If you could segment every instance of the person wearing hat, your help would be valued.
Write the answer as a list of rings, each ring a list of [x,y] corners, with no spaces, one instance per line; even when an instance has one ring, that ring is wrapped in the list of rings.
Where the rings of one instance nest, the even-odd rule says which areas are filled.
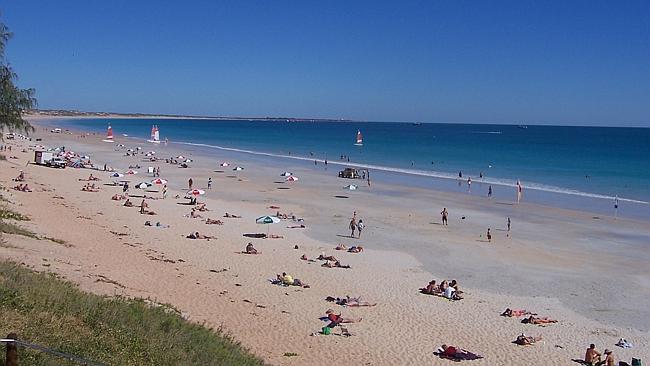
[[[615,366],[615,361],[611,350],[607,349],[605,349],[604,353],[606,356],[604,363],[605,366]]]

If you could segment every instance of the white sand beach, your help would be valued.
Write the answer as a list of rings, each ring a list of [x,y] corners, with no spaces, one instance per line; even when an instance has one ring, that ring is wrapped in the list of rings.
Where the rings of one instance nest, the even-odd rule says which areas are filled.
[[[611,348],[617,360],[629,361],[633,356],[650,361],[650,280],[649,223],[641,220],[620,219],[538,205],[497,200],[373,182],[371,189],[360,183],[358,191],[341,190],[349,181],[336,177],[337,167],[308,167],[278,160],[270,163],[242,156],[201,155],[188,146],[147,144],[130,139],[118,140],[128,147],[143,146],[143,152],[154,150],[159,158],[184,155],[194,160],[186,170],[163,162],[144,162],[144,154],[128,157],[97,135],[52,134],[38,126],[35,135],[47,146],[61,146],[90,157],[99,168],[107,165],[124,172],[131,165],[140,165],[137,175],[124,178],[136,183],[153,179],[146,167],[159,166],[170,190],[165,200],[160,193],[130,188],[131,201],[138,206],[144,193],[152,215],[141,215],[138,207],[125,207],[110,197],[123,192],[120,186],[104,185],[113,181],[107,172],[73,168],[55,169],[32,165],[34,141],[19,140],[5,141],[15,158],[0,162],[0,184],[9,188],[21,169],[33,192],[3,191],[11,208],[32,218],[23,225],[43,236],[64,240],[65,244],[6,235],[8,244],[0,248],[0,255],[39,271],[50,271],[78,284],[82,289],[96,293],[149,298],[156,302],[173,304],[187,319],[224,330],[272,365],[316,365],[340,363],[371,365],[453,364],[432,354],[442,344],[455,345],[484,357],[466,362],[472,365],[569,365],[582,356],[591,342],[601,350]],[[465,299],[458,301],[418,293],[431,280],[457,279]],[[184,217],[192,210],[184,196],[190,176],[195,186],[208,192],[198,198],[211,211],[197,212],[201,217],[221,220],[224,225],[208,225],[200,218]],[[320,320],[328,309],[362,321],[344,326],[352,336],[341,336],[341,327],[335,327],[332,335],[317,334],[328,322]],[[521,319],[499,316],[505,308],[529,310],[559,322],[542,326],[521,323]],[[371,307],[342,307],[324,300],[328,296],[339,297],[356,296],[378,305]],[[283,271],[311,285],[307,288],[277,286],[268,281]],[[277,211],[305,219],[299,222],[288,219],[269,226],[254,223],[261,215],[275,215]],[[304,254],[311,259],[332,255],[351,269],[321,267],[322,259],[311,262],[299,259]],[[348,224],[354,213],[366,223],[361,238],[350,238]],[[90,173],[101,179],[98,193],[80,190]],[[534,345],[520,346],[512,343],[520,333],[544,338]],[[333,249],[339,244],[363,246],[364,251],[356,254]],[[283,238],[253,239],[242,234],[268,232]],[[440,212],[444,206],[450,211],[449,226],[440,225]],[[278,174],[290,170],[301,180],[288,183]],[[248,255],[240,253],[250,241],[262,254]],[[630,350],[614,346],[621,336],[635,345]],[[185,237],[195,231],[217,239],[192,240]],[[505,231],[507,217],[512,218],[512,232]],[[485,240],[486,228],[492,228],[492,241]],[[231,171],[236,164],[246,168],[240,172]],[[213,181],[212,190],[205,187],[209,176]],[[226,211],[242,218],[224,218]],[[218,166],[227,159],[230,167]],[[156,222],[170,227],[157,229]]]

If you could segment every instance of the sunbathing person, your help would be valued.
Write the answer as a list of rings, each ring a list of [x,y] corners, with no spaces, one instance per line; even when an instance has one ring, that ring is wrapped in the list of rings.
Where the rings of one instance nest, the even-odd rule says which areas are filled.
[[[335,257],[330,255],[331,256],[325,256],[322,254],[321,253],[317,259],[319,260],[334,261],[332,262],[338,261]]]
[[[288,226],[286,227],[292,229],[301,228],[305,228],[307,227],[303,224],[299,225]]]
[[[328,260],[321,265],[322,267],[333,268],[342,268],[347,269],[352,268],[348,265],[340,265],[342,264],[338,261],[330,261]]]
[[[552,319],[547,318],[549,317],[542,317],[544,318],[538,317],[536,317],[532,315],[528,318],[522,319],[522,323],[532,324],[539,325],[554,323],[556,323],[559,321]]]
[[[26,192],[32,192],[32,189],[29,188],[28,184],[24,184],[22,187],[21,191]]]
[[[244,251],[241,253],[248,254],[261,254],[261,252],[258,252],[258,251],[253,245],[250,241],[246,246],[245,251]]]
[[[229,214],[227,211],[224,216],[226,218],[241,218],[241,216],[233,214]]]
[[[337,325],[347,323],[357,323],[363,320],[361,318],[356,319],[352,318],[343,318],[340,314],[336,314],[332,309],[328,309],[326,312],[327,318],[332,322],[328,325],[331,329],[332,328]]]
[[[268,234],[270,235],[265,235],[264,238],[277,239],[283,239],[284,237],[280,235],[272,234]]]
[[[514,343],[515,343],[519,345],[531,345],[537,342],[542,340],[542,337],[540,336],[535,337],[531,336],[527,336],[523,333],[517,337]]]
[[[526,310],[515,310],[508,308],[506,308],[504,312],[500,315],[502,316],[511,317],[518,317],[526,315],[538,315],[535,313],[533,313]]]
[[[198,232],[194,232],[188,235],[186,238],[191,239],[204,239],[208,240],[213,239],[217,239],[214,237],[201,234],[197,231]]]
[[[349,249],[345,246],[347,245],[342,244],[337,244],[337,247],[336,245],[335,250],[346,250]]]
[[[128,207],[133,207],[133,203],[131,202],[129,198],[127,198],[123,205],[123,206]]]
[[[208,210],[205,203],[203,203],[201,204],[197,207],[194,209],[202,212],[210,211],[209,210],[209,208]]]
[[[309,258],[305,255],[307,254],[303,254],[300,258],[302,260],[310,262],[316,262],[316,261],[312,259],[307,259]]]
[[[484,357],[473,353],[455,346],[448,346],[444,344],[433,353],[439,356],[439,357],[448,359],[457,360],[474,360],[479,359]]]
[[[209,218],[207,218],[205,222],[207,223],[205,224],[212,224],[223,225],[223,222],[220,220],[216,220]]]
[[[361,301],[361,297],[353,297],[347,296],[344,298],[334,298],[328,296],[325,301],[334,302],[337,304],[342,306],[355,307],[360,307],[365,306],[369,307],[378,305],[376,303],[372,303],[365,301]]]
[[[439,289],[436,285],[436,280],[431,280],[425,288],[420,288],[419,291],[424,294],[435,295],[440,294]]]
[[[88,178],[88,181],[99,181],[100,179],[96,177],[94,177],[92,173],[91,173]]]
[[[291,286],[297,286],[305,288],[309,288],[310,287],[308,284],[304,283],[299,279],[295,278],[295,279],[290,275],[283,271],[282,275],[278,274],[276,276],[277,279],[283,284]]]
[[[116,195],[113,195],[111,199],[114,200],[118,201],[123,199],[126,198],[124,195],[114,194]]]
[[[203,217],[194,210],[191,210],[190,214],[189,215],[190,218],[201,218]]]
[[[363,247],[361,246],[353,246],[348,249],[349,254],[350,253],[359,253],[363,251]]]

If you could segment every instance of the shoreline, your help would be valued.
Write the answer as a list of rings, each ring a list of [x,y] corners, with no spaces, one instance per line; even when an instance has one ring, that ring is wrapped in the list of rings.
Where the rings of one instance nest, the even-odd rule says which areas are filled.
[[[352,199],[340,200],[328,198],[313,196],[313,192],[328,192],[327,195],[338,191],[332,190],[332,185],[338,186],[340,181],[335,178],[323,178],[319,175],[310,173],[309,169],[299,166],[295,166],[300,175],[302,180],[295,185],[291,186],[289,191],[281,191],[277,190],[278,186],[274,186],[272,181],[269,181],[269,174],[273,171],[277,171],[278,166],[271,166],[267,167],[261,166],[256,167],[260,171],[255,173],[246,171],[244,174],[234,178],[223,177],[229,173],[223,173],[213,174],[212,169],[208,168],[215,163],[208,163],[198,164],[202,160],[209,160],[198,155],[197,164],[191,168],[192,175],[197,174],[196,177],[200,177],[200,181],[204,181],[206,174],[218,177],[215,180],[218,190],[219,199],[215,201],[212,197],[208,198],[211,203],[208,205],[212,207],[214,202],[219,207],[244,207],[253,206],[252,212],[259,211],[259,205],[268,205],[267,201],[271,196],[273,201],[282,201],[282,208],[286,206],[307,219],[308,229],[304,233],[279,228],[278,230],[284,234],[291,236],[290,242],[303,242],[308,243],[305,250],[309,250],[311,255],[320,251],[325,251],[332,254],[331,248],[335,245],[334,241],[344,240],[354,244],[357,241],[336,237],[331,233],[344,232],[346,216],[352,211],[351,207],[360,207],[360,212],[364,217],[369,217],[369,226],[364,234],[370,237],[363,240],[364,244],[372,246],[362,256],[354,256],[350,255],[344,256],[345,260],[353,265],[352,272],[361,277],[365,278],[365,281],[356,281],[343,271],[337,272],[333,272],[339,270],[325,269],[316,271],[326,278],[330,276],[334,276],[329,279],[342,282],[341,284],[346,283],[345,287],[352,289],[356,288],[358,292],[363,289],[375,297],[370,300],[376,300],[383,304],[382,308],[372,309],[368,309],[368,314],[371,328],[366,328],[364,322],[358,325],[366,332],[378,332],[381,334],[385,334],[386,329],[380,325],[386,321],[381,318],[372,319],[374,311],[384,314],[388,313],[399,314],[400,323],[392,325],[389,329],[395,332],[395,334],[386,335],[391,341],[395,335],[401,335],[409,339],[409,335],[401,334],[405,329],[401,329],[405,324],[410,326],[414,334],[428,334],[433,329],[439,330],[442,338],[447,337],[448,340],[442,339],[442,342],[459,342],[463,347],[475,350],[487,356],[483,361],[478,361],[477,364],[512,364],[527,359],[531,360],[530,355],[523,354],[515,349],[513,354],[508,354],[514,351],[508,347],[512,344],[504,344],[504,339],[488,332],[486,335],[485,331],[490,329],[484,329],[477,333],[486,338],[485,343],[490,344],[489,350],[483,345],[481,345],[481,340],[476,338],[476,334],[470,333],[466,333],[465,330],[471,330],[473,326],[469,324],[481,325],[487,327],[494,327],[495,323],[499,327],[503,327],[511,332],[507,337],[515,336],[520,327],[504,321],[497,316],[493,317],[493,313],[502,307],[506,308],[506,303],[510,304],[515,303],[522,306],[533,307],[550,314],[544,314],[556,316],[561,314],[563,318],[572,320],[566,320],[561,324],[556,327],[550,327],[543,330],[543,333],[548,334],[549,339],[554,339],[564,344],[568,341],[566,332],[570,330],[572,333],[577,331],[576,326],[584,330],[591,328],[601,329],[610,328],[612,326],[605,326],[576,314],[560,305],[558,300],[545,296],[536,298],[532,297],[519,297],[506,294],[511,292],[506,290],[504,294],[500,294],[499,291],[495,292],[486,292],[477,288],[484,288],[467,285],[462,287],[468,287],[467,292],[472,296],[459,303],[448,304],[445,302],[439,302],[435,299],[428,298],[425,296],[414,294],[415,286],[426,284],[431,275],[421,269],[424,268],[432,268],[431,264],[424,262],[420,263],[419,260],[427,258],[428,254],[425,258],[421,256],[410,254],[401,254],[401,252],[409,253],[410,249],[404,247],[408,246],[403,242],[407,238],[403,235],[403,230],[399,229],[400,226],[407,227],[413,237],[409,237],[408,241],[418,242],[419,247],[415,248],[416,251],[429,251],[432,249],[422,249],[422,239],[434,235],[439,238],[433,243],[435,251],[439,253],[443,258],[443,263],[433,264],[440,270],[431,272],[439,274],[448,273],[448,276],[454,276],[460,280],[461,284],[470,283],[477,280],[466,274],[462,274],[460,270],[455,270],[447,265],[445,269],[444,263],[449,262],[460,261],[460,265],[467,265],[467,261],[459,260],[458,255],[465,256],[488,256],[477,260],[469,258],[479,265],[482,263],[484,267],[490,267],[494,265],[485,262],[486,257],[493,259],[505,255],[503,259],[504,263],[512,263],[512,259],[509,254],[510,251],[523,251],[521,252],[513,253],[523,261],[521,263],[535,262],[538,258],[533,258],[532,262],[531,259],[526,257],[530,254],[525,252],[539,246],[540,243],[538,233],[541,228],[537,222],[541,220],[544,221],[552,220],[548,217],[548,213],[552,214],[559,214],[563,216],[567,216],[572,220],[572,225],[579,224],[575,227],[580,227],[585,226],[585,230],[596,227],[592,224],[581,222],[585,220],[585,214],[565,212],[561,210],[546,208],[539,208],[529,204],[522,206],[525,209],[538,209],[542,212],[533,216],[527,216],[523,212],[524,217],[521,218],[521,223],[515,220],[515,226],[517,229],[517,235],[527,233],[534,236],[532,239],[522,240],[517,239],[516,246],[512,245],[516,243],[501,242],[502,238],[502,234],[495,233],[501,239],[495,244],[500,243],[511,248],[495,249],[496,253],[487,253],[493,249],[485,248],[483,244],[473,249],[469,249],[475,246],[477,238],[473,232],[479,230],[474,228],[484,226],[485,222],[491,221],[490,212],[484,212],[486,208],[476,204],[475,200],[468,197],[461,200],[462,202],[453,204],[459,209],[465,212],[469,212],[468,217],[470,217],[472,222],[465,224],[460,224],[454,212],[454,222],[451,228],[457,227],[459,231],[452,234],[442,230],[437,225],[433,226],[430,223],[431,212],[426,218],[421,215],[412,215],[397,207],[396,207],[386,215],[384,214],[385,210],[385,203],[394,204],[398,202],[404,205],[408,203],[414,212],[421,212],[427,204],[422,202],[422,192],[418,190],[414,189],[407,190],[407,195],[399,197],[380,197],[380,199],[370,195],[373,194],[365,191],[355,192],[355,196],[350,195]],[[438,341],[429,337],[416,343],[414,350],[409,349],[406,354],[400,353],[404,360],[413,360],[417,363],[426,362],[432,358],[430,355],[431,350],[435,349],[432,342]],[[88,151],[93,151],[97,157],[106,156],[105,159],[114,159],[118,161],[122,160],[122,165],[125,165],[125,158],[119,158],[118,153],[108,151],[104,152],[101,150],[108,150],[108,146],[102,144],[91,137],[87,139],[82,139],[77,142],[80,146],[95,146],[94,150],[89,149]],[[529,353],[535,356],[550,357],[552,364],[566,364],[567,351],[562,354],[561,350],[555,350],[549,345],[542,347],[537,347]],[[289,249],[283,250],[279,248],[269,247],[273,251],[280,251],[279,256],[272,260],[277,260],[289,267],[293,267],[292,271],[297,274],[301,271],[308,270],[310,266],[306,266],[302,263],[295,264],[293,259],[287,259],[286,255],[290,253],[295,257],[299,254]],[[538,263],[540,267],[539,271],[544,272],[545,269],[554,268],[550,271],[556,270],[563,263],[553,263],[562,257],[547,250],[548,248],[541,247],[533,254],[538,255],[544,254],[546,257],[542,263]],[[63,172],[53,170],[43,171],[40,167],[29,167],[34,170],[34,174],[57,175],[61,175],[60,179],[69,183],[71,179],[65,179],[64,176],[71,174],[76,177],[88,173],[84,170],[78,171],[72,169],[73,173],[69,173],[69,169]],[[423,313],[431,313],[432,310],[433,313],[440,312],[451,318],[441,320],[440,323],[435,323],[431,324],[429,319],[422,324],[418,325],[418,321],[423,321],[419,315]],[[186,170],[181,172],[177,171],[170,174],[165,174],[167,170],[172,169],[163,165],[163,175],[168,175],[172,178],[177,178],[169,181],[177,185],[181,185],[185,182],[180,176],[189,174]],[[368,279],[375,278],[382,278],[387,277],[385,289],[379,288],[377,289],[367,288],[363,282],[367,283]],[[441,202],[451,202],[458,199],[455,195],[436,192],[428,192],[428,196],[437,196],[436,201]],[[250,285],[255,287],[255,291],[260,291],[267,295],[267,299],[273,299],[275,296],[267,284],[266,287],[260,287],[256,285]],[[365,338],[361,341],[363,345],[371,345],[380,346],[373,343],[378,340],[368,339],[368,333],[357,337],[350,338],[354,344],[359,344],[354,340],[360,337]],[[509,276],[504,276],[503,268],[498,269],[494,268],[486,268],[490,272],[497,272],[489,277],[494,277],[517,278],[517,275]],[[374,359],[373,357],[356,354],[352,351],[344,350],[343,352],[345,356],[355,359]],[[315,337],[316,343],[305,341],[299,342],[316,347],[322,350],[327,349],[328,345],[323,345],[319,337]],[[315,302],[311,300],[310,305],[306,306],[313,314],[314,310],[313,308],[316,304],[316,309],[320,308],[324,308],[329,305],[322,303],[322,300]],[[574,344],[579,343],[578,338],[585,342],[583,332],[577,332],[581,334],[572,334],[570,339]],[[599,249],[596,253],[605,264],[612,255],[611,253],[599,253],[603,250]],[[233,267],[237,262],[244,261],[251,265],[252,258],[243,258],[235,256],[232,263]],[[571,356],[579,357],[584,348],[580,345],[578,349],[571,349]],[[379,183],[372,189],[385,190],[393,189],[388,185]],[[635,342],[636,347],[633,351],[641,350],[644,343],[647,347],[647,340],[645,341],[639,341]],[[77,190],[70,187],[66,188],[57,185],[57,190],[63,189],[67,189],[66,195],[72,194]],[[628,220],[621,220],[626,227],[623,229],[634,228],[637,224],[628,222]],[[338,286],[326,285],[320,282],[317,287],[325,286],[330,288],[330,293],[335,292]],[[124,221],[119,217],[119,213],[117,217],[113,214],[106,220],[119,222]],[[647,331],[639,332],[633,332],[638,337],[645,339],[648,337]],[[627,334],[622,327],[617,326],[612,329],[618,334]],[[383,361],[374,361],[378,364],[389,364],[392,358],[384,358]],[[456,249],[463,252],[454,254],[452,253],[442,253],[456,247]],[[575,252],[561,253],[569,256],[563,260],[566,262],[569,258],[573,258]],[[161,293],[165,293],[165,285],[155,285]],[[236,328],[243,334],[247,334],[247,332],[240,330],[241,326],[232,325],[227,329]],[[234,239],[239,236],[232,233],[231,239],[238,242],[243,242],[242,238]],[[167,147],[166,148],[156,147],[156,150],[163,149],[170,152],[179,150]],[[290,329],[305,329],[304,327],[293,323]],[[281,364],[285,364],[281,356],[279,359],[273,358],[274,362]],[[582,265],[597,266],[602,266],[603,263],[598,262],[590,264],[586,263]],[[404,309],[411,309],[414,313],[410,315],[401,313],[405,311]],[[176,299],[176,302],[185,303],[185,306],[192,308],[191,306],[181,299]],[[387,247],[393,248],[393,250],[387,252],[379,248]],[[613,269],[604,266],[603,270],[610,273]],[[603,335],[593,336],[602,340],[608,337]],[[272,341],[266,340],[261,343],[268,344],[276,344]],[[320,277],[312,272],[314,271],[308,271],[311,278],[313,276]],[[306,364],[310,362],[300,359],[299,364]],[[391,308],[387,309],[383,308],[383,306],[389,307],[389,303],[394,301],[395,305],[390,304]],[[573,226],[561,226],[565,229],[569,229],[573,230]],[[572,233],[572,238],[578,238],[580,234]],[[55,139],[58,137],[46,135],[47,139]],[[155,245],[147,241],[146,246],[150,247]],[[59,136],[69,138],[74,141],[75,137],[69,136]],[[129,230],[136,232],[139,228],[134,227]],[[317,237],[319,238],[322,236],[321,240],[314,240],[309,238]],[[76,192],[77,196],[84,198],[83,194]],[[382,200],[378,204],[368,201]],[[121,208],[117,206],[114,210],[121,212]],[[178,251],[178,249],[167,248],[164,250],[169,250]],[[538,292],[544,293],[545,289],[540,288]],[[532,273],[533,269],[527,268],[528,273]],[[477,252],[475,253],[467,252],[466,250],[472,250]],[[467,319],[459,319],[458,316],[467,317]],[[169,210],[176,212],[179,210],[174,210],[168,206]],[[394,245],[397,241],[401,241],[400,245]],[[138,283],[139,281],[131,279],[129,281]],[[207,316],[214,321],[215,316]],[[249,227],[255,227],[247,224],[240,224]],[[314,177],[314,180],[320,180],[312,182],[310,177]],[[470,241],[474,244],[469,245],[465,243]],[[108,207],[101,211],[110,211]],[[196,314],[196,310],[190,312],[190,314]],[[522,246],[523,250],[517,249],[518,246]],[[524,281],[529,281],[530,279],[524,277]],[[485,303],[476,301],[484,299]],[[323,207],[329,207],[329,210],[324,210]],[[207,246],[200,249],[208,250]],[[153,205],[159,204],[156,200]],[[344,255],[334,252],[335,255]],[[475,307],[482,308],[484,310],[479,310]],[[501,357],[514,357],[504,359]],[[209,159],[214,161],[214,156]],[[300,278],[305,277],[300,273]],[[364,318],[367,317],[364,310]],[[310,195],[315,198],[309,199]],[[556,234],[555,240],[559,239]],[[268,244],[263,241],[262,245]],[[628,339],[635,338],[627,336]],[[66,146],[73,146],[66,143]],[[247,171],[250,166],[247,164]],[[366,241],[373,244],[366,244]],[[647,272],[644,277],[647,279]],[[257,353],[264,357],[264,354]],[[175,222],[174,226],[179,226]],[[238,248],[242,244],[237,244]],[[640,276],[644,272],[639,272]],[[614,286],[615,291],[618,286]],[[504,298],[509,299],[504,302]],[[203,312],[199,310],[199,315]],[[454,331],[459,333],[454,335]],[[555,233],[546,233],[550,235]],[[268,254],[264,248],[265,254]],[[429,327],[423,327],[424,324]],[[535,331],[538,329],[529,329]],[[240,335],[238,339],[242,340]],[[426,342],[421,345],[420,342]],[[201,316],[198,317],[200,322]],[[312,326],[315,324],[311,321]],[[103,216],[108,214],[105,212]],[[236,291],[233,287],[232,291]],[[393,306],[397,306],[392,310]],[[230,222],[225,223],[230,225]],[[470,326],[470,329],[465,328]],[[341,350],[336,351],[341,353]],[[571,217],[573,215],[578,217]],[[238,230],[236,227],[234,231]],[[246,289],[239,289],[241,291]],[[501,356],[498,355],[503,352]],[[112,158],[107,155],[113,156]],[[584,232],[579,230],[580,233]],[[106,205],[105,201],[102,201]],[[228,228],[224,226],[224,229]],[[530,222],[525,221],[530,220]],[[420,352],[415,351],[420,350]]]
[[[615,216],[613,204],[616,197],[623,206],[617,213],[620,217],[650,221],[650,201],[636,198],[618,197],[607,194],[596,193],[532,181],[523,183],[524,193],[524,201],[539,205],[591,213],[596,215]],[[435,171],[401,168],[353,161],[347,162],[335,160],[329,160],[329,165],[343,167],[355,167],[361,169],[370,169],[374,172],[373,176],[378,176],[389,184],[431,189],[431,190],[465,194],[480,197],[482,193],[478,193],[467,190],[464,180],[460,180],[454,173],[442,171]],[[204,155],[208,155],[216,150],[223,152],[239,153],[272,159],[292,160],[307,164],[314,162],[325,163],[323,158],[295,155],[277,152],[267,152],[235,147],[185,141],[170,141],[170,144],[184,145],[183,149],[205,149]],[[473,179],[474,186],[480,190],[489,185],[495,186],[494,198],[509,201],[514,201],[516,185],[516,180],[508,178],[486,177]],[[97,131],[91,131],[80,129],[76,126],[69,130],[82,134],[97,134]],[[128,136],[128,141],[134,140],[146,145],[146,137]],[[363,180],[350,182],[365,184]],[[503,189],[498,188],[505,188],[509,193],[504,193]],[[100,119],[98,118],[81,118],[85,119]]]

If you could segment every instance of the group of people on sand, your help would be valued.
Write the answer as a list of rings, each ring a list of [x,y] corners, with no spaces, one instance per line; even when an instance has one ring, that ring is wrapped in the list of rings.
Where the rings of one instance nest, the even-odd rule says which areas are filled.
[[[585,353],[584,362],[585,365],[594,366],[598,365],[611,366],[615,366],[615,361],[612,350],[607,349],[604,350],[605,360],[602,359],[603,355],[596,350],[595,344],[590,344]]]
[[[15,190],[23,192],[32,192],[32,190],[28,185],[27,183],[23,184],[22,183],[12,188]]]
[[[349,227],[351,231],[351,233],[350,237],[353,238],[355,237],[355,230],[356,230],[358,234],[357,238],[360,238],[362,232],[365,227],[365,225],[362,219],[360,219],[357,221],[356,217],[356,213],[355,211],[353,217],[349,223]]]
[[[438,285],[436,284],[436,280],[431,280],[426,287],[419,289],[421,294],[434,295],[444,297],[450,300],[463,300],[463,295],[462,297],[463,292],[459,290],[458,284],[456,280],[444,280]]]
[[[337,244],[337,247],[336,245],[335,250],[345,250],[350,253],[360,253],[363,251],[363,247],[361,246],[352,246],[349,248],[347,248],[347,246],[343,244]]]
[[[290,275],[285,272],[281,273],[283,274],[276,274],[276,280],[273,282],[275,283],[287,286],[296,286],[304,288],[309,288],[310,286],[299,279],[298,278],[294,278]]]
[[[99,187],[96,186],[95,183],[86,183],[81,189],[81,191],[90,192],[99,192]]]

